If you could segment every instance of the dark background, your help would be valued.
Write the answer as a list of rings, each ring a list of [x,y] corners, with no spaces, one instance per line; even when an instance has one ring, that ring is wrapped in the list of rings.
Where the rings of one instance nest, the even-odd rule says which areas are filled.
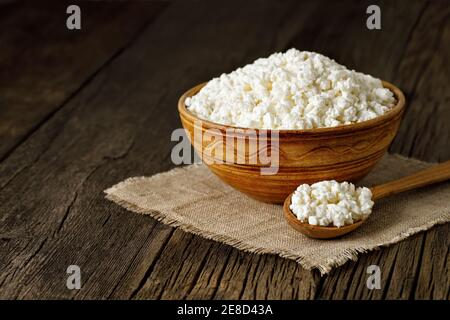
[[[361,255],[359,261],[348,263],[321,278],[318,272],[304,270],[294,262],[270,255],[247,254],[225,245],[203,239],[158,223],[151,218],[131,213],[104,199],[103,190],[127,177],[149,175],[172,168],[170,133],[180,125],[176,107],[178,97],[190,87],[277,51],[284,51],[292,47],[322,53],[349,67],[392,82],[405,92],[407,105],[404,121],[390,151],[428,161],[450,160],[450,80],[450,7],[448,1],[176,1],[82,2],[0,1],[0,298],[146,298],[311,299],[369,299],[392,298],[450,299],[449,266],[450,224],[439,226],[387,248]],[[66,27],[66,7],[74,3],[82,8],[82,30],[70,32]],[[82,272],[82,290],[66,289],[66,267],[71,264],[80,265]],[[382,272],[382,290],[366,289],[366,267],[372,264],[380,265]],[[368,30],[366,9],[369,4],[379,4],[382,12],[382,30]]]

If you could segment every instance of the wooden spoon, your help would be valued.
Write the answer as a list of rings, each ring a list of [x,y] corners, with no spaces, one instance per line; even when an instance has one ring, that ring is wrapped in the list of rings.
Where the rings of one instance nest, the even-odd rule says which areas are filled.
[[[450,161],[442,163],[408,176],[377,186],[371,187],[372,195],[372,200],[375,201],[381,198],[440,182],[450,179]],[[284,215],[288,222],[293,228],[309,237],[319,239],[328,239],[340,237],[358,228],[365,220],[365,219],[360,220],[352,224],[341,227],[312,225],[308,223],[300,221],[290,209],[291,199],[293,194],[290,194],[286,199],[283,207]]]

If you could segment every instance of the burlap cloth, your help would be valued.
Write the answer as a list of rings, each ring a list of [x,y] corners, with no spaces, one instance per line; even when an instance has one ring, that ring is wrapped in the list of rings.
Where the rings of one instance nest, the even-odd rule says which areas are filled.
[[[132,211],[149,215],[164,223],[201,236],[230,245],[247,252],[276,254],[282,257],[294,260],[307,269],[318,268],[322,274],[328,273],[333,267],[339,266],[350,260],[356,260],[358,254],[398,242],[414,234],[428,229],[437,224],[450,221],[450,183],[446,182],[382,199],[375,204],[373,212],[367,221],[356,231],[339,239],[329,240],[314,240],[304,236],[290,227],[284,219],[281,206],[262,203],[252,199],[236,191],[219,180],[203,165],[196,164],[147,177],[130,178],[106,190],[107,198]],[[359,185],[370,186],[386,182],[410,174],[427,167],[433,164],[388,154]]]

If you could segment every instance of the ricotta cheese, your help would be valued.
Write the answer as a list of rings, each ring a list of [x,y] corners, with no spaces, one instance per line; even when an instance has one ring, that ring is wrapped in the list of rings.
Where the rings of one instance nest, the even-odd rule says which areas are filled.
[[[382,86],[381,80],[365,74],[350,70],[331,59],[318,53],[301,51],[291,49],[284,53],[275,53],[267,58],[260,58],[253,63],[211,80],[195,95],[186,99],[187,109],[200,118],[221,124],[247,128],[272,129],[307,129],[345,125],[372,119],[385,113],[393,107],[395,100],[393,93]]]
[[[313,225],[341,227],[345,225],[351,224],[370,215],[374,202],[371,200],[372,194],[369,188],[363,187],[356,188],[352,183],[344,182],[340,183],[336,181],[332,180],[330,181],[322,181],[311,185],[303,184],[297,188],[292,197],[290,208],[300,221]]]

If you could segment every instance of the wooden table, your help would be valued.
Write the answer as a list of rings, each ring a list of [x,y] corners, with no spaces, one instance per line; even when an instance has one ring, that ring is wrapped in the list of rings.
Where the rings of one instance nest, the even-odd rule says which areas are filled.
[[[161,224],[151,218],[129,212],[104,199],[104,189],[130,176],[150,175],[172,168],[170,133],[180,125],[176,107],[177,99],[187,88],[274,52],[294,47],[323,53],[352,68],[387,80],[399,86],[408,97],[407,110],[399,133],[390,151],[429,161],[450,160],[450,7],[446,1],[405,1],[378,2],[382,11],[382,30],[367,30],[366,23],[368,2],[340,1],[285,1],[281,3],[256,1],[222,2],[118,2],[80,3],[83,27],[79,32],[66,29],[66,8],[69,3],[9,2],[0,4],[0,297],[10,299],[42,298],[199,299],[223,298],[232,299],[349,299],[416,298],[450,299],[449,268],[450,224],[438,226],[387,248],[361,255],[358,261],[345,264],[324,277],[303,269],[295,262],[270,255],[246,254],[226,245],[204,239]],[[366,288],[367,268],[372,263],[381,266],[382,290],[370,290]],[[66,268],[72,264],[80,265],[82,273],[82,290],[68,290]]]

